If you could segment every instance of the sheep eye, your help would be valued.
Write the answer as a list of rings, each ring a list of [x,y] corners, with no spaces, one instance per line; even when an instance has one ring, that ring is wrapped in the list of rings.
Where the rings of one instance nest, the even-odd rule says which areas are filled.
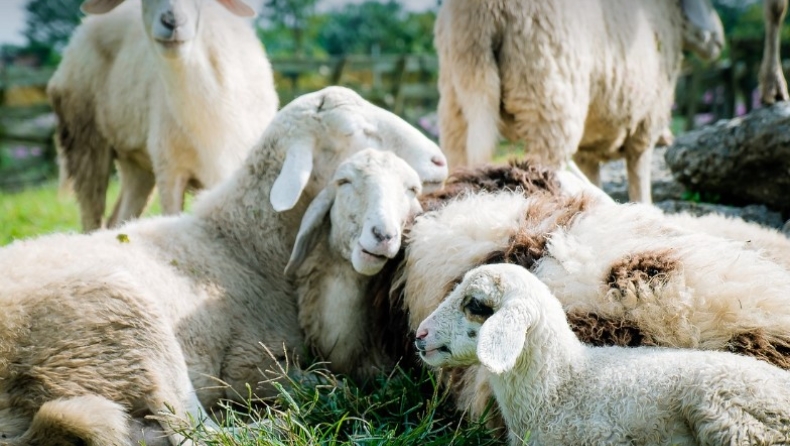
[[[343,178],[336,181],[337,186],[341,186],[343,185],[350,184],[351,182],[349,179]]]
[[[416,196],[419,194],[419,189],[417,186],[413,186],[408,189],[410,193],[411,193]]]
[[[483,303],[476,298],[470,297],[469,301],[464,305],[464,311],[471,315],[486,318],[492,315],[494,311],[491,307]]]

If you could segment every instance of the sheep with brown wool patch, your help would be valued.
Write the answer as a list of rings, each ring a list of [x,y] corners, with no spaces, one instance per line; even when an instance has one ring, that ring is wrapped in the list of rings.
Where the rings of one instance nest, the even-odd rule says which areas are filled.
[[[582,172],[595,184],[600,184],[599,162],[626,157],[629,199],[650,203],[650,162],[653,146],[669,125],[671,107],[684,49],[691,49],[704,59],[716,58],[724,44],[723,29],[709,0],[608,0],[579,2],[575,0],[445,0],[437,17],[434,40],[439,60],[439,101],[440,143],[452,166],[481,164],[491,160],[500,134],[512,141],[524,141],[529,152],[548,165],[556,168],[575,160]]]
[[[466,273],[462,281],[417,328],[415,344],[423,361],[434,367],[462,367],[480,364],[488,370],[488,380],[509,430],[511,445],[578,445],[582,444],[677,445],[719,445],[723,444],[784,445],[790,443],[790,373],[757,359],[725,352],[651,347],[589,347],[581,343],[568,325],[563,307],[541,280],[526,269],[512,263],[479,266]]]
[[[101,397],[124,408],[106,415],[141,417],[171,405],[182,416],[199,413],[199,404],[213,412],[221,399],[243,400],[249,385],[260,398],[278,393],[262,372],[284,368],[299,376],[298,359],[289,354],[303,349],[304,341],[298,318],[297,291],[293,280],[284,274],[301,220],[309,204],[328,183],[340,161],[366,148],[392,151],[414,168],[425,189],[435,188],[447,175],[445,159],[435,144],[399,117],[367,102],[348,88],[330,87],[298,98],[279,111],[241,168],[228,180],[199,197],[191,215],[167,216],[135,221],[115,230],[97,231],[87,235],[57,234],[15,242],[0,250],[0,327],[8,331],[0,340],[0,432],[36,439],[35,413],[48,408],[47,403],[85,395]],[[61,413],[63,433],[76,430],[74,414]],[[111,425],[126,425],[125,418]]]

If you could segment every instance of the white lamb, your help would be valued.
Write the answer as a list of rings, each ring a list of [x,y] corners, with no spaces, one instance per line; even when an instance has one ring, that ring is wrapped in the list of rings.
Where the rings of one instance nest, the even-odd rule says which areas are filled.
[[[255,14],[242,0],[85,0],[82,10],[91,14],[77,29],[63,55],[63,60],[48,85],[48,94],[59,120],[56,140],[61,160],[61,180],[73,184],[80,207],[83,230],[87,232],[101,227],[113,159],[120,175],[121,192],[107,226],[114,227],[141,214],[154,187],[158,188],[163,214],[176,214],[182,210],[184,194],[188,187],[211,188],[227,178],[239,167],[277,111],[278,101],[271,68],[262,45],[246,18]]]
[[[580,342],[570,328],[561,304],[535,275],[516,265],[484,265],[468,272],[461,283],[429,317],[420,324],[416,336],[416,345],[423,360],[431,366],[467,366],[480,363],[490,371],[488,380],[509,430],[511,445],[593,445],[597,444],[664,445],[787,445],[790,441],[790,373],[756,359],[729,353],[658,348],[587,347]]]
[[[312,202],[305,213],[286,272],[295,277],[299,293],[299,319],[309,345],[327,362],[330,370],[363,379],[371,377],[391,366],[373,344],[374,333],[371,327],[370,302],[366,294],[369,282],[400,249],[403,228],[421,209],[417,197],[421,192],[420,179],[410,166],[392,153],[367,150],[353,155],[339,166],[331,182]]]
[[[194,205],[194,214],[138,220],[117,230],[98,231],[88,235],[60,234],[16,242],[0,250],[0,325],[12,331],[0,337],[0,409],[11,416],[0,418],[0,432],[22,433],[45,402],[87,394],[103,396],[138,417],[162,407],[145,402],[167,403],[183,413],[180,397],[193,386],[204,407],[212,410],[221,398],[242,399],[249,384],[260,397],[277,393],[260,372],[294,365],[287,355],[304,347],[298,319],[296,289],[292,280],[283,274],[306,207],[325,186],[342,160],[366,147],[392,151],[411,164],[428,189],[438,186],[447,175],[445,159],[434,143],[395,115],[366,102],[354,92],[337,86],[303,96],[281,109],[243,165],[229,180],[202,195]],[[154,379],[148,369],[166,373],[166,379]],[[41,378],[9,380],[10,373],[21,378],[34,374]],[[64,425],[74,418],[64,413]],[[217,377],[231,387],[217,385]],[[261,344],[274,354],[267,355]]]
[[[599,161],[626,157],[630,200],[650,202],[650,166],[653,146],[668,126],[676,81],[680,71],[683,48],[691,49],[704,58],[716,58],[723,45],[722,25],[708,0],[532,0],[447,0],[442,4],[436,23],[434,40],[440,62],[439,91],[440,144],[447,155],[451,166],[481,164],[492,159],[500,132],[511,141],[523,141],[528,151],[550,166],[559,167],[570,162],[573,154],[581,170],[593,183],[600,184]]]

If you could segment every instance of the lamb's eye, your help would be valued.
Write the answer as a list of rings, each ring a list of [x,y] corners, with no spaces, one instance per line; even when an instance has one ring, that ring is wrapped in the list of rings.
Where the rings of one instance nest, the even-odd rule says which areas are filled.
[[[336,181],[337,186],[341,186],[346,185],[351,183],[352,182],[348,179],[346,178],[342,178]]]
[[[419,187],[415,186],[413,186],[408,189],[410,193],[414,195],[415,196],[419,195]]]
[[[471,296],[468,301],[464,307],[464,311],[472,315],[486,318],[492,315],[494,311],[491,307],[485,304],[476,298]]]

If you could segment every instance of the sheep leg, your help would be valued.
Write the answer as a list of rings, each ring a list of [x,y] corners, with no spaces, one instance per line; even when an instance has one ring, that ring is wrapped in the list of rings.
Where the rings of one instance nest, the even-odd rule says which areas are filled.
[[[117,164],[121,185],[120,195],[116,203],[112,214],[108,222],[108,227],[115,227],[119,226],[126,221],[139,217],[145,208],[155,184],[155,179],[153,173],[141,168],[136,164],[129,160],[123,159],[119,159]]]
[[[468,130],[466,121],[460,106],[457,100],[456,94],[449,80],[440,82],[441,93],[438,106],[440,147],[445,154],[450,168],[467,165],[466,143]],[[449,77],[449,74],[442,72],[439,77]]]
[[[624,150],[627,172],[629,201],[638,202],[652,204],[651,191],[651,176],[653,147],[654,141],[658,139],[660,132],[657,132],[652,138],[646,122],[643,122],[634,134],[627,139],[624,143]]]
[[[168,172],[167,174],[159,175],[156,182],[159,192],[161,208],[164,215],[174,215],[178,214],[183,210],[184,198],[189,180],[189,176],[185,173],[180,173]]]
[[[586,178],[594,185],[600,188],[601,187],[600,166],[600,161],[592,155],[578,150],[573,156],[573,159]]]
[[[789,99],[787,84],[782,69],[780,57],[780,31],[788,6],[788,0],[764,0],[764,16],[766,29],[764,47],[764,52],[759,75],[759,79],[761,99],[764,104],[772,104],[777,101],[785,101]]]

